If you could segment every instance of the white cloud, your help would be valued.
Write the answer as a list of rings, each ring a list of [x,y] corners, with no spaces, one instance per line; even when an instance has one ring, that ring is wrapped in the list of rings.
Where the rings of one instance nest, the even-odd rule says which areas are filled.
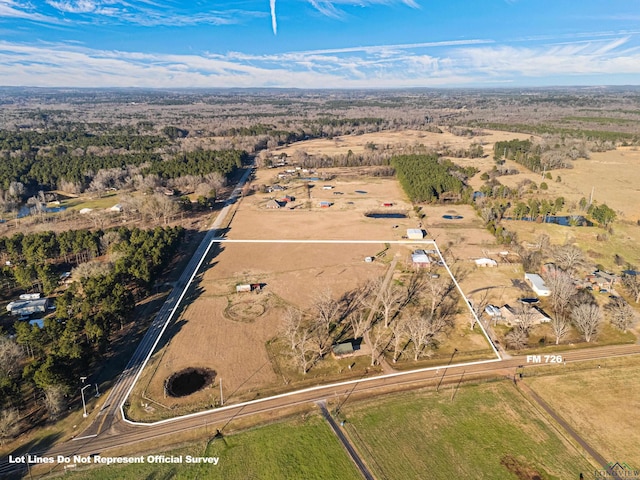
[[[419,4],[414,0],[307,0],[317,11],[326,16],[336,18],[340,18],[344,15],[344,11],[340,7],[350,6],[367,7],[375,5],[382,5],[403,4],[412,8],[419,8]]]
[[[33,8],[30,4],[13,0],[0,0],[0,18],[16,18],[29,20],[38,22],[51,23],[58,23],[57,19],[35,12]]]
[[[4,85],[35,86],[69,86],[212,87],[370,88],[428,86],[455,86],[512,83],[544,85],[563,77],[565,83],[586,84],[592,78],[609,78],[611,83],[619,83],[620,75],[640,76],[640,50],[634,38],[622,37],[568,43],[527,46],[500,45],[477,40],[363,47],[256,55],[237,52],[193,55],[160,54],[89,49],[69,44],[24,44],[0,42],[0,77]]]
[[[146,1],[130,2],[126,0],[46,0],[47,4],[65,16],[74,15],[90,21],[103,21],[107,20],[113,23],[127,23],[145,26],[186,26],[203,24],[224,25],[238,23],[244,18],[265,16],[264,12],[241,11],[236,9],[220,10],[209,9],[199,4],[193,4],[188,11],[182,10],[173,3]]]

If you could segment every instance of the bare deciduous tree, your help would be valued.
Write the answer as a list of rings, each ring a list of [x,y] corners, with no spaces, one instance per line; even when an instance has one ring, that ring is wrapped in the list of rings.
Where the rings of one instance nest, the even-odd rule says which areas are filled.
[[[640,275],[634,274],[624,274],[622,278],[622,283],[625,288],[634,298],[635,303],[640,303]]]
[[[557,268],[550,267],[544,277],[545,282],[550,291],[550,296],[549,298],[553,312],[557,315],[566,315],[566,310],[572,298],[576,293],[576,288],[570,275],[564,271]]]
[[[528,341],[528,332],[519,325],[517,325],[505,336],[505,340],[508,347],[516,350],[520,350],[526,346]]]
[[[556,344],[559,344],[560,340],[569,332],[569,325],[567,315],[568,309],[572,298],[576,293],[576,288],[569,274],[557,268],[550,268],[545,276],[545,282],[550,291],[550,300],[551,306],[554,316],[551,321],[551,326],[556,338]]]
[[[300,331],[303,327],[302,322],[303,317],[301,311],[292,307],[288,307],[283,314],[283,323],[282,332],[289,345],[291,350],[295,350],[296,346],[299,342]]]
[[[518,327],[524,331],[527,335],[534,324],[535,320],[535,310],[531,307],[527,305],[523,305],[517,309],[515,313],[515,318],[517,322]]]
[[[575,307],[572,311],[572,315],[573,321],[576,327],[580,332],[586,342],[590,342],[598,333],[601,323],[602,316],[601,315],[600,309],[597,305],[591,304],[582,304]]]
[[[626,301],[621,298],[614,298],[606,307],[607,311],[608,311],[611,324],[625,333],[632,323],[635,316],[635,313],[633,309]]]
[[[371,366],[375,366],[378,362],[378,359],[381,353],[382,346],[388,341],[388,330],[380,325],[378,324],[371,329],[368,333],[368,341],[370,349],[371,361]]]
[[[564,245],[554,249],[553,254],[554,261],[558,268],[571,273],[586,265],[586,260],[582,251],[577,247],[573,245]]]
[[[20,369],[21,365],[20,363],[23,357],[23,352],[20,346],[13,340],[3,336],[0,339],[0,373],[10,377],[17,373]]]
[[[3,445],[5,440],[13,438],[18,432],[19,428],[19,417],[18,412],[14,409],[9,409],[0,411],[0,445]]]
[[[416,362],[420,357],[424,355],[425,350],[429,345],[435,336],[444,329],[447,324],[445,318],[439,315],[430,315],[429,312],[415,312],[406,320],[406,327],[410,337],[413,346],[414,356]]]
[[[354,338],[361,338],[368,329],[370,325],[369,324],[369,314],[362,310],[356,310],[349,315],[348,320],[350,325],[352,329]]]
[[[473,330],[475,326],[477,320],[481,320],[486,308],[489,303],[488,298],[489,294],[488,290],[484,290],[482,294],[477,298],[473,299],[470,304],[471,311],[470,311],[468,316],[470,325],[470,329]]]
[[[63,387],[58,385],[53,385],[45,388],[45,405],[49,413],[52,418],[56,418],[66,408],[67,402],[65,395],[65,391]]]
[[[403,350],[406,346],[408,342],[408,332],[405,317],[400,317],[397,321],[392,324],[393,340],[393,363],[396,363],[401,354]]]
[[[556,345],[568,334],[570,327],[570,323],[565,315],[554,315],[550,322],[551,327],[555,337],[556,337]]]

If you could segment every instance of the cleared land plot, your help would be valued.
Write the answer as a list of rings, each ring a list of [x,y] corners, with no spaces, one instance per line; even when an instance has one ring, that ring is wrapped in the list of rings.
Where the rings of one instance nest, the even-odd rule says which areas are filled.
[[[607,361],[601,362],[602,367],[583,371],[574,371],[569,374],[534,377],[527,376],[526,382],[597,451],[608,460],[625,462],[637,469],[640,465],[640,453],[638,449],[640,442],[640,432],[637,427],[637,420],[640,416],[640,383],[636,380],[640,374],[640,367],[636,360],[626,360],[621,366],[612,361],[610,367]]]
[[[578,478],[580,471],[589,474],[594,468],[571,446],[557,436],[556,432],[509,382],[461,387],[451,402],[451,385],[439,393],[431,391],[391,397],[371,403],[350,405],[341,409],[347,420],[345,428],[378,478],[425,479],[523,479]]]
[[[218,465],[157,464],[148,463],[124,466],[111,466],[107,468],[93,468],[84,472],[66,473],[65,478],[73,479],[110,480],[139,478],[154,479],[166,478],[181,479],[209,478],[224,479],[291,479],[295,478],[349,480],[359,478],[359,473],[326,423],[318,416],[313,415],[305,419],[273,424],[219,439],[215,439],[208,445],[200,444],[170,451],[165,453],[154,451],[148,454],[157,455],[220,457]]]
[[[545,180],[549,188],[545,195],[550,198],[561,196],[565,197],[568,206],[571,202],[577,202],[583,197],[589,199],[593,188],[594,195],[593,199],[599,204],[605,203],[618,212],[622,219],[634,222],[640,218],[640,170],[640,151],[635,147],[621,147],[613,151],[590,153],[590,159],[579,159],[572,162],[573,169],[558,169],[551,172],[553,180]],[[540,175],[529,172],[526,168],[510,162],[508,166],[515,166],[521,173],[517,175],[499,177],[500,182],[513,188],[519,182],[527,178],[538,184],[542,181]],[[563,179],[560,183],[554,182],[558,175]],[[541,196],[541,192],[537,191],[536,196]]]
[[[486,154],[492,154],[493,144],[498,141],[510,140],[515,138],[522,139],[531,138],[527,134],[488,130],[484,130],[486,135],[473,137],[457,136],[449,132],[437,133],[414,130],[404,130],[400,132],[378,132],[359,135],[338,136],[331,139],[315,139],[296,143],[290,146],[274,149],[275,154],[285,153],[291,157],[298,151],[305,152],[311,155],[346,155],[350,149],[355,154],[364,153],[367,144],[375,144],[379,150],[383,150],[387,144],[395,147],[421,145],[435,148],[446,145],[456,149],[467,148],[473,143],[482,143]]]
[[[394,179],[364,178],[357,180],[339,176],[328,182],[334,190],[322,190],[322,182],[313,187],[310,207],[300,197],[307,187],[291,182],[286,193],[296,197],[294,204],[302,204],[303,208],[267,210],[264,206],[270,194],[256,193],[243,198],[226,234],[228,239],[287,239],[382,240],[379,244],[222,243],[187,298],[182,313],[168,332],[168,346],[156,353],[137,384],[136,392],[144,396],[132,402],[130,414],[137,418],[158,418],[215,406],[220,403],[219,382],[222,378],[225,401],[234,403],[313,384],[362,376],[370,367],[366,342],[357,357],[335,360],[328,355],[305,376],[300,375],[283,342],[272,342],[281,330],[284,312],[289,305],[308,310],[319,293],[329,291],[334,300],[374,279],[383,277],[394,259],[398,262],[394,276],[409,275],[415,268],[408,263],[412,249],[430,248],[418,242],[405,245],[385,244],[385,240],[401,240],[408,228],[415,228],[420,224]],[[465,307],[460,301],[461,312],[449,337],[441,342],[433,359],[416,363],[415,367],[447,362],[454,349],[464,361],[492,357],[492,352],[479,329],[469,332]],[[190,367],[207,368],[217,373],[214,382],[194,394],[179,398],[169,397],[164,390],[165,380],[174,373]],[[370,218],[363,215],[373,209],[384,209],[383,202],[392,202],[394,210],[406,211],[407,218]],[[461,207],[464,225],[473,232],[464,234],[477,239],[483,234],[470,208]],[[236,293],[236,284],[258,284],[265,286],[260,293]],[[332,198],[335,190],[342,191],[331,208],[317,208],[318,199]],[[274,171],[260,170],[254,183],[269,184]],[[448,276],[444,268],[436,267],[441,276]],[[365,257],[376,257],[373,263],[364,262]],[[435,208],[433,213],[444,214],[447,210]],[[478,253],[482,250],[477,244],[472,252]],[[145,405],[146,413],[139,409]]]

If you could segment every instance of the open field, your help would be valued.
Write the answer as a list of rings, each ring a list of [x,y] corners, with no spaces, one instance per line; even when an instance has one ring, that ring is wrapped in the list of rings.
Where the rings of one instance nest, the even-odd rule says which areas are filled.
[[[583,456],[557,434],[540,414],[521,395],[509,381],[489,384],[465,386],[454,392],[455,384],[439,392],[425,391],[384,398],[373,403],[369,402],[349,405],[340,409],[346,420],[345,428],[376,476],[380,478],[429,479],[561,479],[578,478],[580,471],[587,475],[594,469]]]
[[[537,191],[537,195],[553,198],[563,196],[567,201],[567,205],[573,202],[577,203],[582,197],[589,199],[593,188],[594,195],[592,199],[599,204],[605,203],[616,211],[620,219],[635,222],[640,218],[640,178],[640,150],[636,147],[621,147],[611,151],[590,153],[590,159],[578,159],[572,162],[573,169],[558,169],[551,172],[553,180],[546,180],[549,189],[546,193]],[[542,180],[540,175],[529,172],[526,168],[510,162],[507,166],[513,166],[522,172],[517,175],[500,177],[500,182],[508,186],[513,187],[525,178],[530,179],[539,184]],[[558,175],[562,178],[560,183],[554,182]]]
[[[384,150],[387,145],[398,147],[405,146],[417,146],[422,145],[426,147],[438,148],[448,146],[454,149],[468,148],[472,143],[481,143],[486,153],[492,153],[494,142],[515,139],[513,138],[525,139],[531,136],[521,133],[513,133],[494,130],[484,130],[486,135],[472,137],[458,136],[446,131],[439,133],[408,129],[401,131],[389,131],[370,133],[359,135],[338,136],[331,139],[316,139],[298,142],[293,145],[274,149],[276,154],[285,153],[291,157],[298,151],[305,152],[310,155],[334,155],[347,154],[350,149],[355,155],[364,152],[367,144],[375,144],[379,150]]]
[[[269,425],[222,438],[215,438],[207,444],[203,442],[163,453],[156,450],[147,453],[151,455],[211,457],[219,457],[219,465],[157,464],[148,463],[124,466],[111,466],[107,468],[90,468],[83,472],[67,473],[64,478],[99,480],[103,479],[162,478],[187,479],[204,478],[229,479],[281,479],[290,478],[352,480],[360,475],[326,422],[315,414],[307,417]]]
[[[248,400],[280,391],[373,373],[366,342],[356,357],[337,360],[328,355],[305,376],[301,375],[288,354],[289,348],[275,340],[282,328],[283,314],[289,305],[308,311],[319,293],[328,292],[336,299],[368,282],[383,277],[393,263],[395,281],[400,281],[414,270],[407,262],[414,248],[427,248],[422,243],[385,244],[384,240],[400,240],[408,227],[416,227],[419,223],[393,180],[363,178],[358,181],[337,177],[329,183],[344,194],[329,209],[314,206],[319,198],[333,197],[332,190],[312,189],[312,205],[293,209],[266,210],[263,206],[269,194],[253,194],[242,200],[227,233],[228,239],[265,238],[293,240],[314,238],[381,240],[380,244],[339,243],[331,244],[277,243],[240,243],[224,242],[214,247],[208,266],[200,277],[180,316],[168,334],[168,346],[155,354],[140,380],[136,391],[142,398],[133,402],[131,413],[135,418],[157,418],[219,405],[221,378],[225,402]],[[465,306],[461,303],[459,317],[448,339],[443,339],[432,362],[446,363],[454,349],[466,361],[492,354],[480,330],[468,331]],[[208,368],[216,372],[215,380],[207,387],[194,394],[179,398],[167,396],[164,389],[165,381],[170,375],[188,367]],[[395,211],[406,211],[408,218],[377,219],[365,217],[364,212],[379,208],[382,201],[393,201]],[[477,231],[467,235],[477,241],[483,230],[478,229],[470,208],[462,206],[461,210],[465,216],[460,227]],[[445,220],[428,217],[433,213],[440,216],[447,211],[433,207],[433,212],[427,210],[427,220],[446,234]],[[263,283],[264,288],[258,293],[236,293],[235,285]],[[461,239],[450,242],[460,249],[475,248],[474,252],[480,254],[481,246],[470,247]],[[368,255],[378,257],[371,264],[363,261]],[[259,170],[257,181],[267,181],[259,176],[271,173]],[[146,413],[138,407],[147,403]],[[445,269],[437,268],[440,274],[447,275]]]
[[[637,420],[640,416],[640,385],[637,380],[640,370],[640,365],[632,361],[627,361],[619,365],[602,362],[602,368],[545,376],[526,376],[526,382],[565,420],[593,447],[608,460],[625,462],[637,469],[640,465],[640,453],[637,448],[640,443],[640,432],[637,427]]]

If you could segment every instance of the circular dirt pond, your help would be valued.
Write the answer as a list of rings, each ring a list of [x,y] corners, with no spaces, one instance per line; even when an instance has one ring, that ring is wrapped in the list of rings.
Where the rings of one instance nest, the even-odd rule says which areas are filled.
[[[166,382],[167,394],[173,397],[184,397],[200,390],[212,382],[215,378],[217,372],[204,368],[187,368],[170,376]]]

